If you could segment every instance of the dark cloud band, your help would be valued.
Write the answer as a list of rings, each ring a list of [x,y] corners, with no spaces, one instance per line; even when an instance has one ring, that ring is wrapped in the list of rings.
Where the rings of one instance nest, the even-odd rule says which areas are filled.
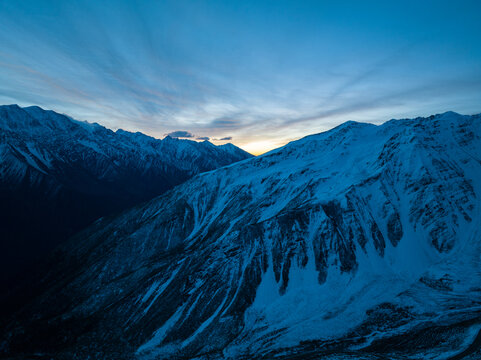
[[[188,131],[174,131],[167,134],[165,135],[175,138],[193,138],[196,136]]]

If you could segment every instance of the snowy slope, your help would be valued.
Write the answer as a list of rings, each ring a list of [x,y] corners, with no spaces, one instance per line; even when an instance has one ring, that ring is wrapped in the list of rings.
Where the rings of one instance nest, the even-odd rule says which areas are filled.
[[[481,212],[481,117],[447,113],[426,118],[392,120],[381,126],[349,122],[327,132],[304,138],[264,155],[197,176],[148,203],[128,211],[116,218],[100,220],[64,246],[49,274],[42,281],[37,299],[13,318],[14,325],[7,326],[6,346],[11,353],[27,348],[34,352],[86,355],[101,354],[103,358],[248,358],[252,357],[358,359],[443,359],[469,348],[481,327]],[[41,339],[35,334],[44,327],[49,335]]]
[[[0,269],[3,276],[12,267],[20,267],[31,260],[29,254],[44,254],[54,245],[98,218],[152,198],[203,171],[209,171],[252,156],[232,145],[233,151],[207,143],[168,138],[161,140],[138,133],[132,133],[121,130],[114,132],[99,125],[74,120],[64,115],[34,107],[21,108],[16,105],[0,106],[0,200],[0,237],[4,240],[0,249]]]

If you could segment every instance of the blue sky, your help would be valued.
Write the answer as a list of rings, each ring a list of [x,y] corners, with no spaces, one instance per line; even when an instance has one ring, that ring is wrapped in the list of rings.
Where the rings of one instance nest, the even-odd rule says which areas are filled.
[[[157,137],[176,131],[194,138],[210,138],[213,143],[224,143],[223,137],[253,153],[260,153],[302,136],[326,130],[346,120],[380,123],[392,118],[423,116],[450,110],[468,114],[481,112],[481,2],[477,1],[214,1],[33,1],[1,0],[0,8],[0,103],[34,104],[68,114],[78,119],[98,122],[108,127],[144,132]]]

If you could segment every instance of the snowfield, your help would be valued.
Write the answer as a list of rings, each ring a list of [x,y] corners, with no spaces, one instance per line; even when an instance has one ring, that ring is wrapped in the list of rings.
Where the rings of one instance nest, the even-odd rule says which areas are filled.
[[[393,120],[379,126],[349,122],[324,133],[312,135],[260,156],[197,176],[144,205],[132,209],[114,218],[99,221],[63,246],[49,274],[42,281],[40,295],[13,318],[7,329],[8,350],[15,354],[21,349],[81,356],[101,354],[103,358],[153,359],[194,358],[377,359],[448,359],[464,352],[473,359],[480,357],[479,347],[473,345],[481,327],[481,115],[465,116],[450,112],[425,118]],[[47,341],[34,342],[38,328],[48,329]]]

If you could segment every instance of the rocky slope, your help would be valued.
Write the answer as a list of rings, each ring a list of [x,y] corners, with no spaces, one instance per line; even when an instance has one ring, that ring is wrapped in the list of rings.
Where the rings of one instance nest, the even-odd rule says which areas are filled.
[[[72,359],[89,357],[111,359],[215,358],[358,359],[442,359],[480,356],[478,332],[481,328],[481,117],[447,113],[426,118],[392,120],[381,126],[349,122],[327,132],[302,138],[268,154],[197,176],[161,196],[112,219],[102,219],[64,245],[52,259],[51,271],[39,284],[33,302],[4,322],[3,353],[12,357],[35,353],[40,358]]]
[[[15,105],[0,106],[0,236],[2,243],[0,250],[1,274],[5,277],[11,276],[11,270],[29,264],[34,255],[41,255],[66,238],[101,216],[116,212],[154,197],[201,172],[208,171],[250,157],[250,155],[233,145],[215,146],[208,142],[199,143],[192,141],[169,138],[158,140],[140,133],[132,133],[120,130],[114,132],[99,125],[76,121],[64,115],[34,107],[21,108]]]

